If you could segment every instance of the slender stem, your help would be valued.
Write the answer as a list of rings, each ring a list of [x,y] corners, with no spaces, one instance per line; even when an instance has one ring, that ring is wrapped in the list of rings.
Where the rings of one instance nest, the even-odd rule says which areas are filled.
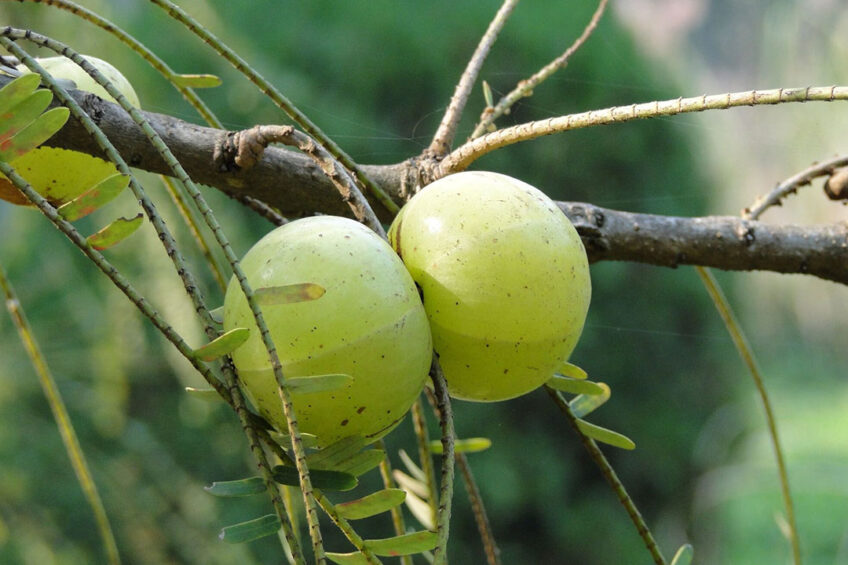
[[[496,105],[485,110],[479,123],[475,128],[469,139],[473,139],[478,137],[488,130],[495,120],[504,114],[520,99],[531,95],[534,89],[555,72],[565,67],[571,57],[588,39],[596,28],[605,10],[608,0],[601,0],[595,12],[582,33],[564,53],[527,79],[520,81],[512,91],[500,99]]]
[[[434,393],[442,432],[441,439],[443,451],[441,465],[441,487],[439,499],[439,510],[437,523],[438,543],[434,553],[434,565],[447,564],[447,545],[448,541],[455,472],[455,436],[452,410],[446,382],[437,357],[434,356],[431,376],[434,387]]]
[[[397,484],[392,477],[392,468],[388,457],[388,452],[384,440],[380,438],[379,443],[380,447],[387,455],[380,463],[379,469],[383,484],[386,489],[397,488]],[[399,506],[393,506],[390,511],[395,532],[398,536],[406,534],[406,527],[404,521],[403,512]],[[413,565],[412,557],[408,554],[401,557],[401,565]]]
[[[800,543],[790,488],[787,468],[778,435],[776,420],[761,372],[751,347],[733,312],[732,308],[712,273],[709,269],[698,266],[696,270],[713,302],[729,333],[739,354],[750,373],[764,409],[768,431],[774,451],[777,464],[780,485],[789,527],[789,538],[795,565],[800,565],[801,561]]]
[[[578,420],[572,411],[569,405],[560,392],[545,386],[547,392],[560,409],[564,413],[573,429],[577,433],[590,456],[599,468],[621,503],[624,507],[653,559],[656,565],[666,565],[666,561],[661,552],[656,541],[638,509],[623,485],[609,462],[594,440],[581,432],[577,424]]]
[[[266,95],[308,134],[315,139],[348,169],[354,173],[357,178],[384,206],[390,213],[397,213],[400,207],[381,188],[371,181],[361,169],[336,143],[325,134],[304,114],[298,109],[280,92],[238,55],[210,32],[170,0],[150,0],[204,41]]]
[[[92,510],[108,561],[111,565],[118,565],[121,561],[117,546],[108,517],[62,397],[23,310],[1,264],[0,267],[0,285],[6,298],[6,306],[39,379],[43,391],[52,412],[65,448],[84,495]]]
[[[714,110],[719,110],[742,106],[770,105],[793,102],[848,100],[848,86],[827,86],[825,87],[783,88],[708,95],[620,106],[534,121],[498,130],[487,134],[466,143],[444,158],[434,172],[435,178],[463,170],[480,157],[501,147],[544,136],[587,127],[619,123],[648,118]]]
[[[742,217],[748,220],[756,220],[770,207],[780,205],[783,199],[790,194],[796,192],[800,187],[811,183],[815,178],[832,175],[835,169],[848,165],[848,156],[842,155],[811,166],[803,170],[783,181],[767,194],[759,197],[750,207],[743,210]]]
[[[438,513],[438,490],[432,458],[429,446],[430,440],[426,419],[424,413],[420,396],[411,407],[412,420],[417,441],[417,445],[420,465],[426,479],[427,489],[429,496],[426,498],[430,508],[432,524],[436,524]]]
[[[477,486],[477,484],[467,459],[464,453],[457,453],[456,456],[457,465],[461,473],[471,503],[472,509],[482,541],[487,560],[488,565],[500,565],[500,551],[495,540],[482,497]]]
[[[482,66],[491,48],[509,16],[519,0],[505,0],[488,27],[462,74],[440,125],[427,151],[434,156],[442,156],[448,153],[468,98]]]

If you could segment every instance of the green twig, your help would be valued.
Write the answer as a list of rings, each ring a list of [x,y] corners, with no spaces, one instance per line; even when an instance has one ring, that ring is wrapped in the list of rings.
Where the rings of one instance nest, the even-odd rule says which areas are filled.
[[[487,560],[488,565],[500,565],[500,551],[495,540],[482,497],[477,486],[476,482],[467,459],[464,453],[456,453],[456,457],[457,465],[461,473],[471,503],[472,509],[482,541]]]
[[[569,423],[580,438],[583,444],[624,507],[653,559],[656,565],[666,565],[666,562],[651,532],[638,509],[623,485],[609,462],[594,440],[583,433],[578,426],[578,420],[573,413],[569,405],[560,392],[545,386],[547,392],[567,418]]]
[[[434,565],[447,564],[447,547],[449,532],[455,472],[455,433],[451,405],[446,382],[437,357],[434,354],[431,376],[434,387],[433,391],[439,416],[441,431],[441,440],[443,451],[441,463],[441,486],[439,500],[439,510],[437,523],[438,543],[434,553]]]
[[[709,269],[697,265],[696,270],[725,325],[739,354],[750,373],[764,409],[768,431],[774,451],[777,464],[779,478],[789,529],[788,535],[795,565],[801,565],[800,543],[785,461],[778,435],[776,420],[764,383],[762,375],[749,343],[717,281]]]
[[[6,297],[6,306],[39,379],[41,386],[52,412],[61,437],[71,463],[84,495],[93,512],[108,561],[112,565],[120,564],[120,558],[117,546],[106,511],[88,466],[79,441],[59,390],[40,349],[22,308],[1,264],[0,267],[0,285]]]

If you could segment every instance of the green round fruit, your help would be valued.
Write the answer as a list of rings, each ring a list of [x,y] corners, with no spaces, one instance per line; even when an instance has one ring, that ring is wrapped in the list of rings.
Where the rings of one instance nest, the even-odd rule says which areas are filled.
[[[277,349],[285,378],[330,374],[347,374],[354,378],[341,388],[321,392],[293,393],[293,403],[301,431],[316,435],[322,447],[347,436],[360,435],[376,440],[397,425],[422,390],[431,363],[432,344],[427,317],[412,279],[391,247],[368,228],[352,220],[328,215],[297,220],[271,231],[248,251],[240,264],[253,289],[308,283],[320,285],[326,292],[317,300],[262,306],[263,315]],[[287,427],[271,365],[245,297],[234,277],[229,283],[224,304],[224,330],[242,327],[250,328],[250,338],[232,354],[244,391],[259,412],[282,433]]]
[[[41,146],[21,156],[10,163],[22,177],[26,179],[39,194],[57,207],[73,199],[84,191],[117,172],[116,167],[111,162],[82,153],[59,148]],[[84,71],[69,59],[61,56],[35,60],[54,77],[72,80],[78,89],[88,91],[108,101],[116,101]],[[117,69],[107,62],[90,56],[84,57],[111,81],[133,106],[140,107],[138,98],[130,83]],[[0,173],[0,198],[16,204],[30,205],[29,200],[4,176]],[[22,64],[17,69],[24,73],[32,72]]]
[[[567,218],[547,196],[530,185],[504,175],[487,172],[462,172],[441,179],[424,188],[405,205],[390,228],[388,239],[421,289],[424,306],[429,319],[434,343],[452,397],[478,401],[506,400],[526,393],[546,382],[570,355],[581,334],[591,296],[591,286],[586,253],[578,234]]]

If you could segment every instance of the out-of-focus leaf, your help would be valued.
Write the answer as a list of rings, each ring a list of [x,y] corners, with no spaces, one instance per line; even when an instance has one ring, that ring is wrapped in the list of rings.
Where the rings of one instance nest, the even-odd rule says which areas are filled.
[[[221,357],[229,354],[242,345],[248,338],[250,333],[249,329],[239,327],[231,330],[221,335],[212,341],[199,348],[194,351],[195,356],[204,361],[212,361]]]
[[[362,552],[356,552],[341,554],[343,553],[336,553],[328,552],[324,554],[331,561],[339,565],[371,565],[368,559]]]
[[[143,216],[140,212],[138,215],[130,219],[121,217],[87,238],[88,245],[97,250],[103,250],[113,246],[122,241],[140,227],[143,221]]]
[[[585,435],[597,441],[616,447],[624,449],[631,450],[635,448],[635,443],[630,439],[619,433],[590,423],[583,420],[577,420],[578,427]]]
[[[597,383],[598,386],[604,389],[603,394],[594,394],[590,395],[582,394],[569,401],[569,405],[575,417],[580,418],[584,417],[605,403],[610,398],[611,392],[609,386],[604,383]]]
[[[406,492],[400,489],[384,489],[363,497],[359,499],[335,505],[337,512],[343,517],[349,520],[363,519],[389,510],[403,503],[406,497]]]
[[[213,321],[217,324],[221,325],[223,322],[223,306],[210,310],[209,313]]]
[[[370,549],[376,554],[382,556],[390,556],[411,555],[434,549],[438,542],[438,536],[436,532],[425,530],[389,538],[365,540],[365,546]]]
[[[600,395],[604,394],[604,389],[596,383],[586,380],[578,380],[571,378],[558,375],[555,375],[545,383],[546,385],[555,390],[572,394]]]
[[[222,80],[218,76],[210,74],[175,74],[171,76],[173,82],[181,86],[191,88],[211,88],[219,86],[222,84]]]
[[[48,110],[8,139],[4,139],[0,149],[0,160],[10,162],[45,142],[63,127],[69,116],[69,110],[63,107],[59,107]]]
[[[353,380],[352,376],[344,374],[328,374],[320,375],[287,378],[286,383],[289,389],[292,394],[304,394],[327,391],[340,388],[348,384]]]
[[[309,474],[312,485],[316,488],[328,491],[345,491],[350,490],[356,487],[358,483],[357,478],[351,474],[338,471],[315,469],[310,469]],[[282,465],[278,465],[273,468],[272,473],[274,480],[281,484],[296,486],[300,485],[299,477],[297,469],[293,466]]]
[[[93,212],[113,199],[128,186],[130,180],[129,176],[118,173],[108,177],[87,190],[74,199],[64,204],[58,208],[59,214],[68,221],[75,221]]]
[[[430,505],[424,500],[416,495],[411,491],[407,491],[407,495],[404,502],[412,514],[424,528],[431,531],[436,529],[432,511]]]
[[[426,476],[424,472],[412,459],[403,449],[399,450],[399,455],[402,461],[411,475],[422,482],[426,482]]]
[[[420,480],[409,475],[398,469],[394,469],[392,473],[393,477],[400,487],[407,491],[415,494],[423,499],[429,498],[429,491],[426,482]]]
[[[38,87],[40,83],[40,76],[36,74],[24,74],[10,82],[0,90],[0,117],[5,121],[7,112],[15,106],[30,96]]]
[[[562,375],[570,378],[579,380],[583,380],[587,379],[587,375],[586,371],[579,367],[573,364],[566,362],[564,362],[559,368],[557,372]]]
[[[471,453],[483,451],[491,447],[492,443],[489,438],[481,437],[457,439],[454,442],[454,451],[457,453]],[[432,440],[429,445],[430,452],[434,454],[443,454],[443,446],[440,440]]]
[[[281,286],[256,288],[254,292],[254,297],[257,303],[261,306],[266,306],[295,303],[315,300],[321,298],[326,292],[323,286],[313,283],[301,283]]]
[[[671,562],[671,565],[690,565],[694,557],[694,549],[692,545],[688,544],[684,544],[684,545],[680,547],[674,556]]]
[[[242,543],[247,542],[267,536],[276,534],[281,526],[279,519],[275,514],[270,514],[256,519],[237,524],[223,528],[219,534],[219,539],[229,543]]]
[[[46,110],[52,100],[52,93],[48,90],[38,90],[22,100],[2,114],[0,121],[0,141],[10,138],[33,121]]]
[[[212,388],[203,388],[185,387],[186,392],[191,396],[205,401],[223,401],[223,400],[216,390]]]
[[[309,467],[319,469],[335,469],[339,463],[351,457],[357,453],[366,445],[367,441],[362,435],[352,435],[341,439],[334,443],[318,451],[307,456],[306,460]]]
[[[266,488],[262,477],[251,477],[238,480],[214,482],[211,485],[204,488],[209,494],[220,497],[236,497],[253,495],[265,492]]]

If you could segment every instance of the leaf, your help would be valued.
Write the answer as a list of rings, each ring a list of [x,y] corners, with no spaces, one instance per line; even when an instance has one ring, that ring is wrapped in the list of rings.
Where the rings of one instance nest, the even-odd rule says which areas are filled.
[[[588,376],[586,372],[581,368],[573,364],[567,362],[563,362],[563,364],[559,368],[557,372],[564,376],[579,380],[585,380]]]
[[[337,470],[349,473],[357,477],[369,471],[380,464],[385,458],[385,452],[377,449],[370,449],[356,454],[338,465]]]
[[[10,138],[36,119],[46,110],[52,99],[52,93],[48,90],[38,90],[22,100],[1,115],[2,121],[2,131],[0,134],[0,141]]]
[[[224,307],[220,305],[220,307],[210,310],[209,313],[210,316],[215,323],[219,325],[223,324],[223,315]]]
[[[194,350],[194,355],[204,361],[213,361],[221,357],[229,354],[242,345],[248,338],[250,333],[250,329],[238,327],[231,330],[221,335],[212,341],[201,347]]]
[[[324,375],[319,375],[287,378],[285,381],[289,389],[292,394],[305,394],[310,393],[323,392],[340,388],[348,384],[353,381],[353,377],[345,374],[328,374]]]
[[[487,108],[493,108],[494,105],[492,91],[490,86],[487,81],[483,80],[482,84],[484,99]]]
[[[170,77],[175,84],[185,87],[192,88],[211,88],[219,86],[222,84],[221,78],[215,75],[209,74],[175,74]]]
[[[399,452],[400,457],[405,466],[412,476],[423,482],[426,482],[426,476],[424,472],[411,458],[402,448]]]
[[[9,110],[30,96],[38,87],[40,83],[40,76],[36,74],[24,74],[10,82],[0,90],[0,117],[5,118],[4,114]]]
[[[308,455],[306,459],[307,464],[310,468],[323,469],[335,469],[338,464],[356,454],[368,443],[362,435],[352,435],[341,439],[317,452]]]
[[[429,490],[425,482],[411,476],[398,469],[393,469],[392,476],[401,488],[408,492],[413,493],[423,499],[429,499]]]
[[[630,439],[623,435],[608,429],[590,423],[578,418],[577,423],[578,427],[583,434],[597,441],[616,447],[624,449],[631,450],[635,448],[635,443]]]
[[[254,292],[254,297],[257,303],[261,306],[266,306],[295,303],[315,300],[321,298],[326,292],[323,286],[313,283],[301,283],[281,286],[256,288]]]
[[[291,444],[289,433],[284,433],[274,430],[268,430],[274,440],[283,447]],[[317,447],[318,443],[317,435],[301,432],[300,435],[302,445],[307,448]]]
[[[93,212],[108,203],[127,187],[130,180],[130,176],[119,173],[108,177],[87,190],[72,200],[59,207],[58,212],[65,220],[73,222]]]
[[[45,112],[9,139],[5,139],[0,146],[0,160],[10,162],[45,142],[61,129],[69,117],[69,109],[62,107],[57,107]]]
[[[572,394],[600,395],[604,394],[604,388],[591,381],[585,380],[578,380],[571,378],[558,375],[555,375],[545,383],[547,386],[555,390]]]
[[[492,443],[490,438],[480,437],[475,438],[457,439],[454,442],[454,451],[457,453],[471,453],[483,451],[491,447]],[[440,440],[432,440],[429,445],[430,452],[437,455],[443,453],[443,446]]]
[[[410,491],[408,491],[405,501],[407,507],[413,515],[423,527],[429,530],[436,530],[432,509],[428,503]]]
[[[389,510],[403,503],[406,497],[406,492],[400,489],[384,489],[356,500],[334,505],[339,515],[349,520],[361,519],[376,515]]]
[[[221,401],[223,400],[216,390],[212,388],[203,388],[185,387],[186,392],[191,396],[205,401]]]
[[[694,555],[694,547],[690,544],[685,544],[681,546],[675,554],[671,562],[671,565],[690,565],[693,559]]]
[[[434,549],[438,542],[438,533],[425,530],[389,538],[379,539],[365,540],[365,546],[372,550],[376,554],[380,556],[390,556],[411,555]]]
[[[275,514],[269,514],[256,519],[237,524],[223,528],[219,534],[219,539],[229,543],[242,543],[247,542],[267,536],[276,534],[281,526],[279,519]]]
[[[345,491],[350,490],[356,487],[358,483],[357,478],[351,474],[332,470],[310,469],[309,474],[312,485],[316,488],[329,491]],[[277,465],[272,470],[272,476],[277,483],[293,486],[300,486],[298,471],[294,466],[282,465]]]
[[[214,496],[223,497],[236,497],[260,494],[266,491],[265,483],[261,477],[252,477],[243,479],[230,481],[222,481],[214,482],[209,486],[204,487],[205,491]]]
[[[331,561],[340,565],[371,565],[367,557],[362,553],[357,551],[358,552],[346,553],[345,554],[328,552],[324,555]]]
[[[569,405],[575,417],[582,418],[589,414],[602,405],[610,398],[611,392],[609,386],[604,383],[597,383],[598,386],[604,389],[603,394],[595,394],[589,395],[581,394],[570,401]]]
[[[138,215],[130,219],[121,217],[87,238],[88,245],[97,250],[103,250],[115,245],[136,231],[141,225],[143,221],[143,214],[139,213]]]

